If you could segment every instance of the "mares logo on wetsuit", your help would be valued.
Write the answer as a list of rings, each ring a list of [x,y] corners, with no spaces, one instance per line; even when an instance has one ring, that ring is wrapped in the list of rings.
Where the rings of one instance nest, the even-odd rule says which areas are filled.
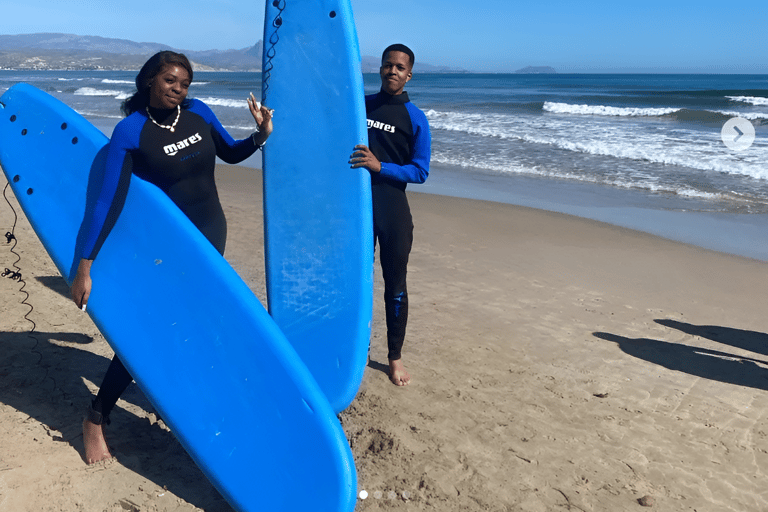
[[[367,118],[367,125],[369,129],[373,128],[382,130],[391,133],[395,133],[395,127],[391,125],[383,123],[379,121],[374,121]]]
[[[185,149],[185,148],[202,140],[202,138],[197,132],[196,134],[180,141],[174,144],[167,145],[163,148],[165,152],[168,156],[173,156],[177,154],[179,150]]]

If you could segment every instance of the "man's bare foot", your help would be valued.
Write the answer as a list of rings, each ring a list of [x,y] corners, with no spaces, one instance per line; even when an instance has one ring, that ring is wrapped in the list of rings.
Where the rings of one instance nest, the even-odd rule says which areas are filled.
[[[83,422],[83,438],[85,450],[85,457],[87,464],[92,464],[100,461],[109,459],[112,457],[103,434],[103,425],[98,425],[86,419]]]
[[[389,376],[392,383],[398,386],[405,386],[409,384],[411,378],[409,374],[406,370],[402,362],[402,359],[393,360],[389,359],[389,365],[390,369]]]

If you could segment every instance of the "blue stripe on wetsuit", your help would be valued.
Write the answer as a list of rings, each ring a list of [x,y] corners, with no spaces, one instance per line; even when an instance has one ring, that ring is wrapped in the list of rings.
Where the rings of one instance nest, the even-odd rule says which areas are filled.
[[[227,163],[238,163],[253,154],[257,148],[251,138],[236,141],[228,134],[209,107],[201,101],[192,99],[187,108],[183,108],[174,132],[157,126],[148,119],[145,112],[135,112],[116,125],[109,145],[101,191],[90,215],[86,241],[80,256],[89,259],[94,259],[121,211],[132,173],[152,183],[163,190],[222,252],[226,228],[214,181],[215,157],[218,156]],[[176,118],[177,110],[157,111],[152,115],[160,124],[171,125]],[[207,230],[209,221],[214,226]]]
[[[431,154],[431,136],[428,122],[424,113],[410,101],[407,92],[396,96],[392,96],[380,90],[378,94],[366,96],[366,106],[368,125],[369,147],[382,164],[380,173],[371,175],[375,181],[378,175],[391,181],[403,183],[424,183],[428,177]]]

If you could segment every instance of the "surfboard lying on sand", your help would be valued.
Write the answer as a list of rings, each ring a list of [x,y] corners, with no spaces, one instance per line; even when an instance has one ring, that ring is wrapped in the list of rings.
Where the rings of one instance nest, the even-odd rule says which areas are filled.
[[[185,449],[234,508],[241,511],[354,510],[357,476],[349,445],[329,403],[305,365],[248,287],[225,260],[162,191],[133,176],[123,211],[92,266],[93,288],[87,311]],[[65,279],[70,283],[77,267],[76,246],[84,236],[84,212],[95,200],[108,139],[96,128],[64,104],[28,84],[17,84],[0,96],[0,163],[30,223]]]
[[[275,128],[263,152],[266,274],[269,311],[312,373],[337,413],[351,404],[359,388],[367,360],[373,299],[373,248],[370,176],[364,169],[350,169],[348,160],[356,144],[367,144],[367,130],[359,47],[349,0],[267,1],[265,18],[262,99],[274,111]]]

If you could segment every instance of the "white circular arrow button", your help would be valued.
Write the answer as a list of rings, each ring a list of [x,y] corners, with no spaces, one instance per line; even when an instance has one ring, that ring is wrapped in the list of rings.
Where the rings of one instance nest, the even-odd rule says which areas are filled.
[[[730,149],[734,151],[743,151],[750,147],[753,143],[755,139],[755,131],[754,127],[750,121],[739,117],[735,117],[728,120],[724,125],[721,131],[721,137],[724,144]]]

